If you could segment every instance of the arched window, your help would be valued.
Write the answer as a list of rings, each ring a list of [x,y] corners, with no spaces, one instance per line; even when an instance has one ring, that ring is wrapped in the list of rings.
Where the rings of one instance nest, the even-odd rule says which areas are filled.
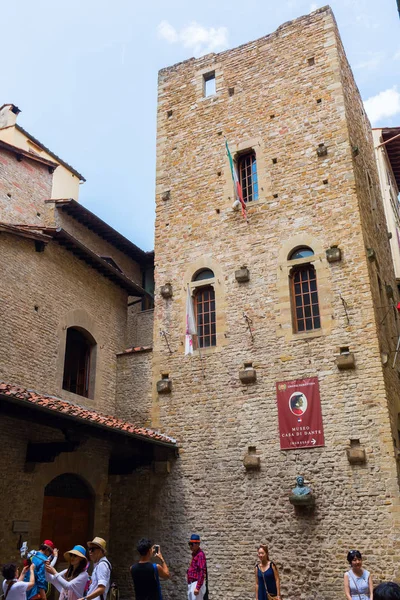
[[[240,154],[237,160],[239,179],[242,189],[243,199],[246,203],[252,201],[258,200],[258,187],[257,164],[255,151],[252,151]]]
[[[88,332],[79,328],[70,327],[67,331],[65,354],[63,380],[63,389],[85,397],[89,397],[91,379],[93,378],[93,373],[91,373],[91,367],[93,351],[97,343]]]
[[[288,258],[290,260],[297,261],[301,260],[301,264],[294,265],[290,272],[290,281],[293,323],[293,331],[299,333],[312,331],[321,328],[321,324],[317,284],[317,279],[315,267],[309,263],[305,263],[304,259],[314,255],[313,249],[307,247],[300,247],[291,252]]]
[[[214,274],[212,270],[208,269],[203,269],[195,274],[192,280],[195,284],[194,293],[194,306],[197,330],[197,342],[199,347],[203,348],[216,346],[216,320],[215,297],[215,292],[210,280],[214,280]]]

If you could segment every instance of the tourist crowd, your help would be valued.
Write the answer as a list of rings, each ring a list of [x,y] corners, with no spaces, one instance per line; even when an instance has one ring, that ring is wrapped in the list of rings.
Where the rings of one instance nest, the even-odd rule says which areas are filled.
[[[82,545],[76,545],[63,556],[69,567],[59,572],[54,568],[58,558],[58,552],[51,540],[45,540],[35,552],[30,553],[20,573],[16,564],[10,563],[3,566],[3,600],[45,600],[51,583],[60,593],[59,600],[108,600],[109,589],[115,589],[111,583],[112,566],[106,556],[106,541],[98,536],[87,543],[87,551]],[[136,600],[162,600],[160,579],[170,579],[170,572],[159,545],[155,545],[148,539],[142,538],[136,546],[140,557],[138,562],[131,566],[130,571],[135,591]],[[346,600],[400,600],[400,586],[394,582],[382,583],[374,589],[370,572],[362,567],[362,554],[356,550],[350,550],[347,557],[350,567],[344,576],[344,593]],[[281,590],[279,573],[276,564],[269,559],[268,547],[261,543],[257,552],[258,560],[255,569],[255,600],[281,600]],[[200,546],[201,542],[199,534],[192,534],[188,543],[192,554],[191,562],[187,571],[187,592],[188,600],[208,600],[208,585],[206,556]],[[88,571],[91,561],[93,566],[90,576]]]

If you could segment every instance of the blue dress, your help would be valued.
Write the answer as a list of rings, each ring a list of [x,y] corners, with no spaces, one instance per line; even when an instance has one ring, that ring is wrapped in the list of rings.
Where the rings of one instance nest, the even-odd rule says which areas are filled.
[[[264,573],[257,565],[258,585],[258,600],[267,600],[266,586],[267,587],[268,593],[272,596],[277,596],[277,589],[274,572],[272,566],[272,561],[267,569]]]
[[[370,596],[369,585],[369,581],[370,573],[364,568],[361,577],[357,577],[350,569],[347,573],[349,581],[350,593],[353,600],[369,600]]]

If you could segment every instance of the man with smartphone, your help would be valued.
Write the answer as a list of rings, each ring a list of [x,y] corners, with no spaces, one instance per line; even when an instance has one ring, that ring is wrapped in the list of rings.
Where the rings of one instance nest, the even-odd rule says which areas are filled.
[[[137,550],[140,556],[139,562],[131,566],[130,570],[134,586],[136,600],[162,600],[161,592],[160,579],[168,579],[170,576],[169,570],[163,557],[159,545],[153,545],[151,541],[146,538],[142,538],[137,545]],[[157,563],[152,561],[156,559]]]
[[[187,573],[188,593],[188,600],[202,600],[205,598],[207,591],[207,567],[205,554],[200,547],[201,540],[199,534],[192,534],[188,543],[192,553],[192,559]]]

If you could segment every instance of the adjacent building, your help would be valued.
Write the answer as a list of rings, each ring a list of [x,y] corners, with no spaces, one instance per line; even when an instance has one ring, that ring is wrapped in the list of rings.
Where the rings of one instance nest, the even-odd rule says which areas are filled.
[[[51,190],[50,197],[55,199],[70,198],[78,200],[79,196],[79,185],[85,182],[85,178],[70,165],[54,153],[46,146],[17,123],[18,116],[21,111],[18,107],[13,104],[4,104],[0,109],[0,141],[7,143],[25,152],[29,152],[33,155],[54,163],[59,167],[55,171],[51,183]],[[36,216],[30,214],[31,218]],[[28,215],[25,210],[26,217]]]
[[[397,284],[400,285],[400,206],[399,201],[400,179],[400,128],[390,127],[385,128],[376,128],[372,130],[376,158],[378,170],[381,193],[383,201],[394,267]]]
[[[84,544],[96,534],[108,540],[116,580],[124,581],[126,566],[118,558],[120,536],[111,532],[120,530],[124,492],[133,488],[132,472],[145,468],[158,482],[155,470],[162,473],[177,451],[176,441],[170,437],[148,429],[149,421],[144,409],[150,386],[150,357],[152,334],[152,275],[154,268],[154,254],[143,251],[73,199],[52,199],[58,169],[71,170],[49,150],[39,153],[0,139],[0,251],[2,256],[0,306],[1,322],[0,361],[0,451],[2,456],[0,508],[3,522],[0,563],[18,559],[20,544],[26,540],[30,548],[36,548],[42,539],[54,539],[61,556],[76,543]],[[124,534],[125,544],[130,537]]]

